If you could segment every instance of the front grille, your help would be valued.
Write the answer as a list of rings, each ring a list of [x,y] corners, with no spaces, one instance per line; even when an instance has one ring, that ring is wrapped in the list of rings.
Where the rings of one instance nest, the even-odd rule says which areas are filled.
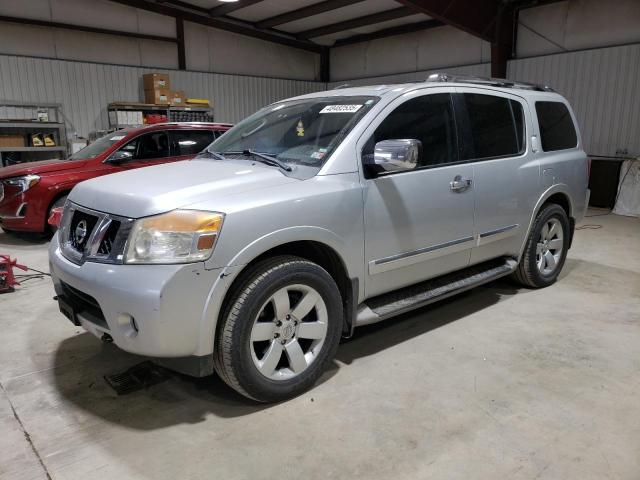
[[[113,249],[120,226],[120,222],[116,221],[112,221],[106,231],[98,247],[97,253],[102,256],[109,256]]]
[[[77,289],[66,283],[61,281],[60,283],[64,298],[73,308],[76,313],[80,314],[85,313],[84,318],[104,328],[108,328],[106,320],[99,304],[95,298]]]
[[[98,221],[98,216],[92,215],[80,210],[76,210],[72,217],[69,229],[69,240],[72,247],[79,252],[83,252],[87,245],[95,227]]]
[[[118,264],[123,263],[125,245],[134,222],[134,219],[112,215],[97,211],[86,209],[71,202],[67,202],[62,218],[59,233],[59,239],[63,255],[69,260],[77,264],[82,264],[86,261]]]

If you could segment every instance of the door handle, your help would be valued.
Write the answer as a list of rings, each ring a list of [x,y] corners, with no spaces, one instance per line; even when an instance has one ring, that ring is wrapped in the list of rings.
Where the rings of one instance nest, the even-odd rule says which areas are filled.
[[[450,189],[455,192],[461,192],[466,190],[471,187],[472,183],[471,179],[464,178],[458,174],[450,183]]]

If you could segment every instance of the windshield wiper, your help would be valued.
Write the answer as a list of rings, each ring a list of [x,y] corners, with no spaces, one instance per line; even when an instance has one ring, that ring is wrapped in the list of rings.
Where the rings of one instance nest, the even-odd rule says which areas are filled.
[[[226,157],[220,153],[213,151],[207,150],[203,150],[205,151],[200,152],[197,157],[200,158],[207,156],[212,157],[218,160],[226,160]]]
[[[221,153],[215,152],[209,152],[220,156],[225,155],[237,155],[252,156],[256,160],[267,165],[276,166],[284,170],[289,172],[293,170],[290,166],[282,162],[276,158],[267,154],[259,152],[254,151],[250,149],[246,149],[242,151],[226,151]]]
[[[244,150],[243,153],[245,155],[251,155],[258,158],[263,163],[272,165],[277,166],[289,172],[293,170],[290,166],[282,162],[275,157],[262,153],[254,151],[249,149],[250,150]]]

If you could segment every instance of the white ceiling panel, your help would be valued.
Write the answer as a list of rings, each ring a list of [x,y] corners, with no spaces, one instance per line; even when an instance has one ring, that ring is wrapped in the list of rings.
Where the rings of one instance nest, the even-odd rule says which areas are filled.
[[[187,3],[198,7],[210,9],[224,4],[225,3],[218,0],[188,0],[184,3]]]
[[[363,2],[359,2],[349,6],[323,13],[278,26],[278,29],[292,33],[295,33],[328,25],[385,11],[399,8],[401,5],[393,0],[368,0]]]
[[[357,35],[371,33],[381,30],[403,25],[408,25],[421,22],[429,19],[430,17],[420,14],[410,16],[375,24],[347,30],[329,35],[318,37],[313,39],[314,42],[323,45],[329,46],[333,45],[336,40],[347,38]]]
[[[242,20],[253,22],[258,21],[305,7],[317,3],[322,0],[265,0],[244,8],[240,9],[229,14],[229,16]]]
[[[275,29],[294,34],[304,31],[363,17],[369,15],[399,8],[401,4],[394,0],[363,0],[361,1],[354,1],[351,5],[301,19],[274,27]],[[279,15],[322,2],[324,0],[264,0],[249,6],[230,13],[229,16],[239,20],[250,22],[258,22]],[[415,23],[429,19],[427,15],[419,14],[409,16],[352,29],[312,39],[315,43],[323,45],[332,45],[336,40],[356,35],[369,33],[388,28]],[[219,0],[185,0],[190,4],[205,8],[212,8],[225,4]]]

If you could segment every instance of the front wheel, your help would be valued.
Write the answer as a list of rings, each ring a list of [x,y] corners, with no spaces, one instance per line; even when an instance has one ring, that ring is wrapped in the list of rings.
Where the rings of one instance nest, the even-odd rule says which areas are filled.
[[[332,277],[319,265],[297,257],[283,256],[266,260],[258,264],[244,277],[224,312],[216,338],[214,361],[216,371],[227,384],[245,396],[261,402],[276,402],[295,396],[309,388],[316,382],[334,356],[342,330],[342,303],[339,291]]]
[[[540,211],[532,227],[519,264],[514,276],[517,281],[525,286],[536,288],[547,287],[555,282],[564,265],[569,244],[570,227],[568,218],[564,209],[556,204],[549,204]]]

